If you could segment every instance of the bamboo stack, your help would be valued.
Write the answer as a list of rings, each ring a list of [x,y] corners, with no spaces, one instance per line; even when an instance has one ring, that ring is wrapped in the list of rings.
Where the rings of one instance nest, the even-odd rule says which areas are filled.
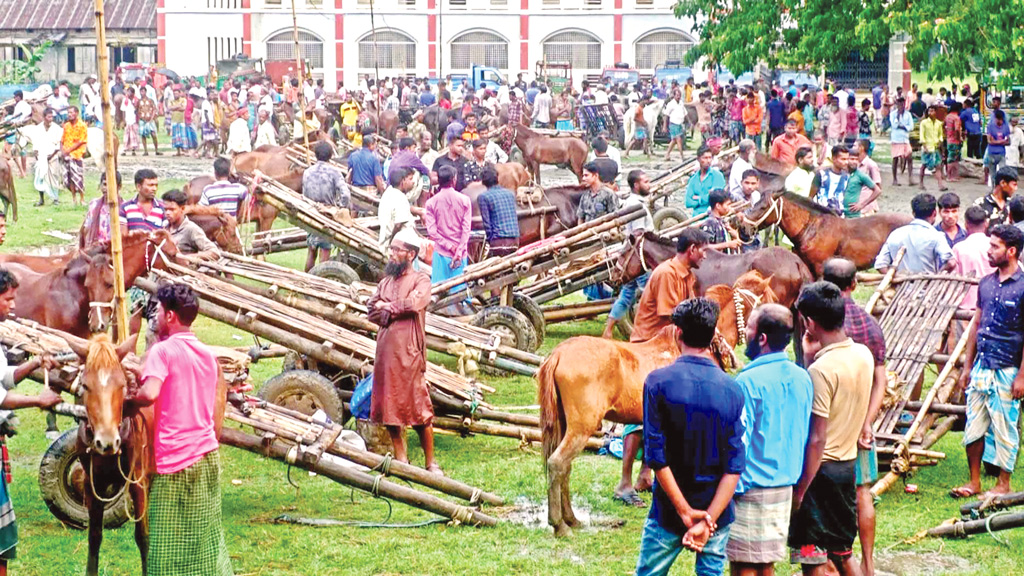
[[[335,209],[313,202],[283,185],[272,178],[263,175],[258,180],[247,174],[239,174],[239,181],[251,188],[255,188],[263,201],[279,210],[294,224],[307,231],[324,237],[340,248],[357,252],[382,265],[386,262],[386,257],[378,245],[377,235],[370,230],[352,222],[346,224],[336,218]]]
[[[289,227],[291,228],[275,229],[254,233],[248,249],[245,253],[251,255],[259,255],[293,250],[306,249],[307,232],[297,227]]]
[[[349,191],[354,201],[363,205],[364,209],[369,210],[376,213],[379,206],[380,198],[376,194],[372,194],[353,186],[349,186]],[[286,148],[285,153],[289,160],[297,165],[307,168],[311,165],[310,159],[314,157],[307,152],[306,148],[300,144],[291,144]],[[348,167],[332,159],[329,163],[340,171],[347,177],[348,173]]]
[[[703,221],[709,217],[710,213],[706,211],[704,214],[693,216],[664,229],[659,231],[660,236],[667,239],[673,239],[679,235],[682,230]],[[745,201],[733,204],[725,218],[728,218],[743,211],[750,207],[750,201]]]

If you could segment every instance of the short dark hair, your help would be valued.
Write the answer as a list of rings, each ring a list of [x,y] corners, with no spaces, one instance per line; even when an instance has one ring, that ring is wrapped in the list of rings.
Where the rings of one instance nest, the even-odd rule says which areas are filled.
[[[796,307],[801,314],[814,321],[826,331],[834,331],[842,328],[845,320],[845,304],[839,287],[829,281],[819,281],[804,286],[797,299]]]
[[[364,148],[368,148],[376,144],[376,138],[373,134],[368,134],[363,136],[362,144]]]
[[[134,181],[137,186],[142,184],[145,180],[157,179],[158,177],[157,173],[153,170],[148,168],[144,168],[136,171],[134,177]]]
[[[476,148],[482,146],[487,146],[488,142],[488,140],[483,138],[478,138],[472,142],[473,147]]]
[[[6,268],[0,266],[0,295],[12,289],[16,289],[20,286],[17,277]]]
[[[725,189],[717,188],[709,192],[708,201],[709,208],[714,209],[718,204],[727,203],[730,199],[729,193]]]
[[[988,215],[983,207],[975,205],[968,208],[965,212],[965,223],[972,228],[977,228],[983,225],[988,219]]]
[[[994,179],[996,185],[998,185],[1005,181],[1007,182],[1011,181],[1018,182],[1018,174],[1016,169],[1012,168],[1006,168],[1004,167],[997,172]]]
[[[115,178],[116,185],[119,189],[122,184],[122,176],[119,171],[115,171]],[[106,174],[106,170],[103,170],[100,175],[100,183],[101,185],[105,183],[107,178]]]
[[[606,140],[600,137],[596,137],[591,141],[591,145],[595,151],[603,154],[607,152],[608,148],[608,144]]]
[[[912,212],[915,218],[925,219],[931,216],[936,210],[937,203],[935,197],[928,193],[922,193],[917,195],[912,199],[911,204]]]
[[[793,325],[792,314],[789,309],[777,304],[767,304],[758,307],[757,323],[754,329],[758,337],[763,334],[767,337],[768,347],[771,352],[778,352],[784,350],[789,343],[793,332]]]
[[[399,188],[401,182],[414,170],[410,167],[396,167],[389,172],[389,182],[392,187]]]
[[[630,171],[627,175],[627,184],[632,191],[642,175],[644,175],[644,171],[640,169],[635,169]]]
[[[747,169],[742,173],[741,182],[752,176],[760,179],[759,172],[755,169]]]
[[[1000,109],[998,109],[993,112],[993,117],[997,120],[1001,120],[1005,122],[1005,113]]]
[[[482,184],[488,187],[498,186],[499,180],[496,168],[488,163],[483,169],[481,173],[481,180]]]
[[[697,157],[703,156],[706,153],[711,153],[710,147],[708,147],[706,143],[704,143],[698,148],[697,153]]]
[[[156,293],[156,298],[166,311],[175,313],[183,325],[190,326],[198,314],[199,310],[199,304],[198,297],[193,289],[187,285],[179,283],[171,283],[159,287]]]
[[[415,140],[412,138],[407,136],[399,139],[398,142],[398,148],[401,150],[412,148],[415,146]]]
[[[834,145],[831,150],[831,155],[833,158],[843,153],[849,153],[849,149],[845,147],[845,145],[840,144],[838,145]]]
[[[600,174],[600,168],[596,161],[590,161],[583,165],[582,170],[585,171],[590,172],[594,174]]]
[[[1013,223],[1024,221],[1024,197],[1018,196],[1013,196],[1007,204],[1010,217]]]
[[[679,235],[676,239],[676,248],[678,253],[686,252],[691,246],[703,246],[709,244],[709,237],[707,233],[700,229],[695,227],[687,227],[680,231]]]
[[[801,161],[805,157],[813,154],[812,148],[808,147],[801,147],[796,151],[795,158],[797,162]]]
[[[710,346],[716,332],[716,327],[720,310],[718,304],[714,301],[703,297],[699,297],[684,301],[676,306],[672,314],[672,323],[681,330],[681,338],[684,344],[692,348],[706,348]]]
[[[179,189],[172,189],[162,194],[161,199],[165,202],[172,202],[181,206],[185,206],[188,202],[188,197],[184,192]]]
[[[835,285],[842,291],[850,289],[855,283],[857,270],[855,265],[849,260],[839,257],[835,257],[827,259],[823,266],[823,270],[822,279]]]
[[[225,178],[230,175],[231,161],[227,158],[223,157],[219,157],[213,161],[213,165],[214,173],[217,178]]]
[[[454,167],[445,165],[439,168],[437,178],[439,187],[453,187],[458,176],[458,172]]]
[[[326,142],[317,142],[313,150],[317,161],[326,162],[331,160],[333,152],[331,145]]]
[[[1015,255],[1019,258],[1021,253],[1022,248],[1024,248],[1024,231],[1013,225],[997,225],[989,231],[989,235],[1000,239],[1005,244],[1007,248],[1014,248],[1016,251]]]
[[[961,199],[956,193],[948,192],[941,195],[936,203],[940,209],[946,209],[959,208],[961,205]]]

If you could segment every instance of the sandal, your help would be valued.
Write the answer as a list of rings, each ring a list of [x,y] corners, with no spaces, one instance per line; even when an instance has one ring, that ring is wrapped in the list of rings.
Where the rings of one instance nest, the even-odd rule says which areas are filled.
[[[978,492],[971,488],[966,486],[962,486],[950,490],[949,494],[952,498],[957,499],[962,499],[973,498],[978,496]]]
[[[429,472],[444,477],[445,474],[438,464],[435,463],[425,469]]]
[[[634,492],[628,492],[626,493],[613,495],[613,501],[619,501],[627,505],[635,507],[645,507],[646,503]]]

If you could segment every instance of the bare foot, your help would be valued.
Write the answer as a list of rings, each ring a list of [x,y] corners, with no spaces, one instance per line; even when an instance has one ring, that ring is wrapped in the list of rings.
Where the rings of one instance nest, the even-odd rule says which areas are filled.
[[[950,491],[950,496],[956,499],[962,499],[976,497],[981,489],[980,485],[971,483],[970,482],[962,486],[955,488]]]

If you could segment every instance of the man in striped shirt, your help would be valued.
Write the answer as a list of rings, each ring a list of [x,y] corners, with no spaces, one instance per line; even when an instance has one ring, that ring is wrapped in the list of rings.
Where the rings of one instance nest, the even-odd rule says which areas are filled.
[[[214,171],[216,182],[205,187],[198,202],[199,205],[214,206],[232,217],[236,217],[242,201],[246,198],[248,190],[244,185],[230,182],[228,178],[230,173],[230,160],[219,156],[214,162]]]
[[[156,194],[158,186],[158,175],[151,169],[145,168],[137,171],[134,178],[137,191],[136,197],[123,203],[120,209],[122,235],[139,230],[150,232],[167,227],[163,202],[156,198]]]

